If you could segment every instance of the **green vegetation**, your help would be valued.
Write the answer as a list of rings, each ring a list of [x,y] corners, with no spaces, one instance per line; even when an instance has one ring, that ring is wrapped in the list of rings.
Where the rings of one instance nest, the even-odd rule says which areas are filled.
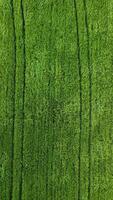
[[[0,0],[0,200],[113,200],[113,134],[113,52],[113,2],[109,0],[75,0],[71,1],[67,0]]]

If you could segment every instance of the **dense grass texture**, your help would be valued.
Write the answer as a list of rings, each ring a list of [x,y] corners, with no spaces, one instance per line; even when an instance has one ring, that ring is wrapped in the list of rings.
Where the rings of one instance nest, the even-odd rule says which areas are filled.
[[[0,200],[113,200],[113,1],[111,0],[6,0],[0,0]]]

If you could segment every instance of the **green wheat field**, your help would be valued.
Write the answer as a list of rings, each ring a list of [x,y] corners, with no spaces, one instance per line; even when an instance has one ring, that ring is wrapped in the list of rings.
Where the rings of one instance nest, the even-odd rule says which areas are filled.
[[[113,0],[0,0],[0,200],[113,200]]]

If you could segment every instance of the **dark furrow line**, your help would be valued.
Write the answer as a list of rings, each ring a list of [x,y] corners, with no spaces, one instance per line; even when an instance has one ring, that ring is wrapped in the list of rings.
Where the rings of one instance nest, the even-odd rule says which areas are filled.
[[[46,200],[48,200],[48,190],[49,184],[48,181],[49,183],[48,178],[48,165],[49,161],[48,163],[49,156],[47,155],[49,154],[48,145],[46,151],[47,156],[46,165],[46,182],[45,186],[46,192]]]
[[[36,195],[36,199],[40,198],[39,197],[39,164],[40,164],[39,160],[40,154],[39,141],[39,132],[37,135],[38,138],[37,145],[38,146],[37,151],[38,156],[36,168],[37,168],[36,178],[38,185]],[[36,126],[36,121],[35,124]],[[40,126],[39,125],[39,127],[40,127]]]
[[[49,75],[48,86],[48,117],[47,121],[48,125],[48,133],[50,133],[51,129],[51,117],[50,113],[52,112],[51,107],[51,69],[52,71],[51,66],[51,49],[52,33],[52,15],[53,5],[53,1],[50,5],[50,28],[49,43],[49,51],[50,49],[49,54],[49,63],[48,61],[49,65],[48,67],[49,71]],[[49,161],[49,152],[48,143],[46,140],[47,148],[46,146],[47,150],[46,149],[47,156],[46,171],[46,200],[47,200],[49,196],[48,197],[49,193],[49,179],[48,175],[49,171],[48,173],[49,169],[48,165]]]
[[[57,113],[53,113],[56,111],[52,111],[52,127],[53,125],[52,132],[52,149],[51,147],[52,152],[52,156],[50,157],[52,157],[51,161],[52,159],[51,168],[51,176],[53,181],[53,176],[54,172],[53,174],[54,168],[54,161],[53,163],[54,157],[54,151],[55,147],[54,143],[55,139],[55,133],[54,129],[55,121],[55,114]],[[51,198],[54,199],[54,188],[52,184],[51,194]],[[55,81],[53,84],[53,91],[54,89],[53,94],[54,92],[53,100],[55,97]],[[55,78],[55,66],[54,68],[54,80]]]
[[[86,0],[83,0],[84,7],[85,17],[85,22],[87,37],[87,54],[88,62],[89,78],[89,133],[88,146],[89,162],[89,168],[88,181],[89,179],[88,188],[88,200],[92,199],[91,198],[91,143],[92,127],[92,69],[90,59],[90,52],[89,37],[88,19],[87,12],[86,4]]]
[[[23,47],[23,63],[24,61],[23,66],[23,107],[22,111],[23,109],[22,117],[23,115],[22,120],[23,118],[22,127],[22,133],[21,144],[22,142],[21,146],[22,144],[21,149],[21,161],[22,165],[21,168],[20,183],[19,188],[20,186],[19,191],[19,200],[23,199],[22,198],[23,181],[23,156],[24,140],[24,131],[25,123],[24,125],[25,119],[25,95],[26,79],[26,56],[25,41],[25,24],[24,9],[23,0],[21,0],[20,3],[21,12],[22,24],[22,31]]]
[[[51,168],[51,173],[52,181],[51,196],[51,200],[55,199],[58,191],[56,193],[56,191],[53,184],[54,182],[54,169],[56,172],[55,167],[54,157],[55,147],[55,136],[56,130],[55,132],[56,128],[56,111],[54,107],[52,109],[52,127],[53,125],[52,130],[52,149],[51,147],[52,152],[51,161],[52,159]],[[55,80],[56,74],[56,66],[54,66],[53,71],[53,77],[54,79],[52,87],[53,87],[53,100],[56,99],[55,86],[55,82],[56,78]],[[52,2],[51,7],[51,26],[53,22],[52,16],[54,5]]]
[[[13,196],[13,180],[14,176],[13,172],[14,174],[13,168],[14,170],[14,144],[15,128],[15,111],[16,113],[15,108],[16,104],[15,100],[16,92],[16,31],[15,24],[14,9],[14,4],[13,0],[10,0],[11,12],[12,21],[13,29],[14,49],[14,73],[13,77],[14,75],[13,80],[14,89],[13,98],[13,115],[12,120],[13,118],[12,133],[12,151],[11,160],[12,158],[11,163],[11,184],[9,196],[9,199],[12,200]]]
[[[99,165],[100,167],[100,160],[99,162],[100,158],[100,154],[98,157],[98,162],[97,160],[98,164],[98,182],[99,187],[97,192],[98,194],[98,200],[99,200],[100,192],[100,176],[99,175],[100,175],[99,171],[100,173],[99,169],[100,171]],[[98,134],[99,136],[101,132],[100,129],[101,125],[100,127],[100,120],[101,122],[100,118],[100,114],[99,116],[99,126],[97,130],[98,130]]]
[[[82,127],[82,78],[81,65],[80,50],[80,46],[79,31],[78,18],[77,9],[77,5],[76,0],[74,0],[75,17],[76,19],[76,25],[77,41],[77,52],[78,62],[79,78],[79,88],[80,92],[79,96],[80,94],[79,100],[80,98],[80,115],[79,113],[80,117],[79,115],[80,119],[80,126],[79,141],[79,153],[78,157],[79,155],[78,160],[79,158],[78,163],[78,200],[80,200],[81,193],[80,195],[81,189],[81,179],[80,181],[81,177],[81,143]]]

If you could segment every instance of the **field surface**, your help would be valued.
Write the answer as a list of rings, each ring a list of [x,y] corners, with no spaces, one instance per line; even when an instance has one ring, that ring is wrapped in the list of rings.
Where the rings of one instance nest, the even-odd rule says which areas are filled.
[[[0,0],[0,200],[113,200],[113,1],[111,0]]]

